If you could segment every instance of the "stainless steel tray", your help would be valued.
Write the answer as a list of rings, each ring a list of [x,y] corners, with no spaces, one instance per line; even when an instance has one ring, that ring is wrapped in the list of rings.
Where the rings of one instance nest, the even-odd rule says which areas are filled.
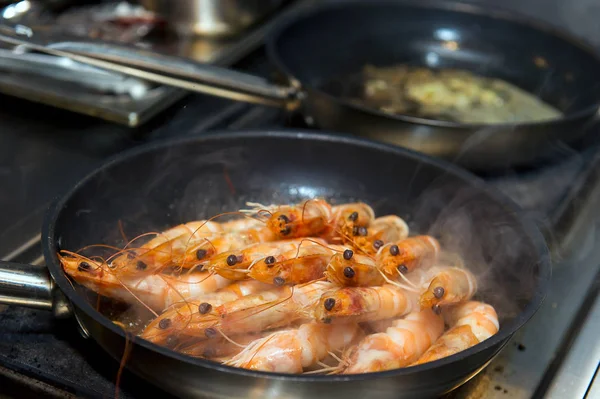
[[[0,92],[5,94],[96,117],[132,127],[140,126],[188,94],[185,90],[162,86],[152,85],[143,81],[104,71],[56,57],[32,53],[24,53],[18,48],[7,47],[0,50]],[[267,30],[281,17],[307,1],[290,2],[277,15],[247,31],[242,35],[224,40],[198,37],[177,37],[167,36],[150,43],[146,39],[144,45],[156,52],[188,58],[214,65],[228,66],[238,61],[259,46]],[[108,50],[134,55],[145,48],[136,46],[108,43],[100,40],[57,32],[45,22],[40,31],[47,30],[46,44],[59,47],[63,50],[81,51],[81,42],[90,43],[90,49],[85,52],[104,51]],[[32,21],[25,19],[31,27]]]

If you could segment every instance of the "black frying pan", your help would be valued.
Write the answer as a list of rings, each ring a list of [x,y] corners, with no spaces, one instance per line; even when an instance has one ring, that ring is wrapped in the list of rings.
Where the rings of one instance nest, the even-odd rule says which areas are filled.
[[[551,271],[548,252],[542,235],[511,201],[476,177],[453,166],[401,148],[333,134],[318,134],[302,131],[221,133],[143,146],[115,157],[77,184],[48,210],[42,234],[44,254],[50,277],[45,270],[14,264],[0,263],[0,298],[11,303],[55,309],[65,316],[72,309],[83,328],[114,358],[121,359],[126,341],[124,332],[97,311],[84,296],[81,287],[72,285],[60,266],[56,253],[60,249],[75,250],[91,243],[120,243],[119,220],[123,222],[128,235],[160,230],[181,223],[244,207],[246,201],[283,203],[318,196],[340,202],[362,200],[370,203],[378,215],[393,213],[406,218],[413,232],[435,234],[445,247],[461,252],[471,269],[479,278],[479,298],[494,305],[500,317],[501,328],[498,334],[470,349],[446,359],[415,367],[365,375],[341,376],[295,376],[248,371],[185,356],[136,338],[127,366],[148,381],[180,396],[237,397],[355,397],[385,398],[434,397],[461,385],[486,365],[512,336],[537,310],[547,289]],[[61,301],[60,290],[68,299]]]
[[[52,48],[80,52],[94,52],[95,56],[160,72],[158,77],[117,66],[118,71],[161,83],[244,101],[264,103],[300,110],[308,120],[325,129],[352,133],[387,142],[453,161],[468,168],[484,171],[533,164],[537,161],[564,156],[559,150],[562,144],[574,143],[584,134],[586,126],[593,120],[600,101],[600,59],[593,49],[579,40],[546,24],[498,10],[450,1],[344,1],[321,5],[291,16],[267,37],[266,46],[270,60],[285,77],[284,85],[278,86],[263,79],[228,70],[141,52],[134,53],[91,43],[54,43]],[[554,121],[513,125],[469,125],[405,116],[393,116],[341,100],[338,95],[345,89],[346,76],[355,75],[367,64],[383,66],[404,63],[420,66],[460,68],[505,80],[533,93],[565,113],[565,117]],[[43,35],[28,38],[42,43]],[[173,81],[173,75],[189,82]],[[201,82],[205,85],[190,84],[189,81]]]

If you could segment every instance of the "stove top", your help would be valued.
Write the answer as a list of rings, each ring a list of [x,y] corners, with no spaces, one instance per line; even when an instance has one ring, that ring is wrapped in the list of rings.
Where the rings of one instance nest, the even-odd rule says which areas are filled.
[[[599,312],[596,298],[600,284],[600,233],[600,210],[593,204],[600,196],[599,180],[600,149],[594,139],[599,134],[592,134],[577,149],[565,149],[565,159],[534,169],[485,178],[520,204],[547,233],[555,251],[555,260],[551,290],[542,307],[530,322],[516,334],[499,356],[480,374],[464,386],[449,394],[449,398],[471,398],[588,397],[599,389],[592,384],[600,355],[596,341]],[[39,231],[44,211],[49,201],[112,154],[140,144],[171,137],[201,134],[209,130],[307,127],[301,118],[283,114],[278,110],[191,94],[164,114],[143,127],[132,129],[8,97],[2,97],[3,106],[0,110],[0,187],[0,206],[5,212],[0,213],[0,255],[1,259],[43,265],[40,248]],[[116,381],[119,364],[105,354],[97,344],[80,333],[75,320],[56,320],[47,312],[0,305],[0,397],[68,398],[73,397],[113,397],[117,392]],[[120,380],[118,393],[121,398],[139,398],[159,393],[158,389],[125,370]],[[263,75],[272,73],[264,54],[260,48],[243,59],[236,68]],[[581,184],[588,188],[584,191],[576,190]]]

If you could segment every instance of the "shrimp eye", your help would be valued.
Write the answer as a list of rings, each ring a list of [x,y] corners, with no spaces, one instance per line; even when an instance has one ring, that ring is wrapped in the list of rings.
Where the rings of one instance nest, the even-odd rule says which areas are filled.
[[[278,216],[278,219],[282,221],[282,222],[286,224],[290,222],[290,220],[286,215],[282,214],[283,215]]]
[[[400,273],[405,274],[408,272],[408,269],[406,265],[402,264],[401,264],[399,265],[398,265],[397,269]]]
[[[358,212],[354,211],[356,212],[352,212],[348,217],[348,221],[349,220],[353,222],[355,222],[358,218]]]
[[[399,249],[398,245],[392,245],[389,250],[390,254],[393,256],[397,256],[399,253]]]
[[[362,227],[362,226],[358,228],[358,235],[361,236],[366,236],[368,235],[368,231],[366,227]]]
[[[237,256],[232,254],[227,257],[226,261],[229,266],[234,266],[238,261],[238,260]]]
[[[346,278],[352,278],[355,276],[355,272],[353,268],[351,267],[346,267],[345,269],[344,267],[343,273]]]
[[[273,265],[275,262],[275,257],[273,256],[268,256],[267,258],[266,256],[264,263],[265,261],[265,264],[269,265]]]
[[[278,276],[273,279],[273,283],[277,286],[281,286],[285,284],[285,279],[282,279],[284,278]]]
[[[205,314],[211,311],[212,309],[212,305],[206,302],[204,302],[199,305],[199,313],[201,314]]]
[[[343,253],[343,258],[346,260],[350,260],[353,256],[353,251],[349,249],[346,249]]]
[[[443,297],[445,292],[444,288],[440,286],[433,288],[433,293],[436,298],[439,299]]]
[[[380,248],[384,245],[384,242],[381,240],[376,240],[375,242],[374,240],[373,247],[378,250]]]
[[[91,267],[89,263],[85,262],[80,262],[78,266],[78,271],[85,271],[90,269]]]
[[[280,230],[280,234],[284,236],[286,236],[290,234],[291,232],[291,228],[292,227],[289,226],[285,227],[286,228]]]
[[[147,266],[144,262],[140,261],[139,260],[136,264],[136,269],[139,270],[144,270],[148,267]]]
[[[207,254],[207,251],[204,249],[200,249],[196,251],[196,256],[198,260],[201,260],[205,258]]]
[[[436,314],[438,315],[441,314],[441,308],[438,304],[432,306],[432,311]]]
[[[160,320],[159,324],[158,325],[159,328],[164,330],[165,329],[169,328],[172,324],[171,319],[167,318]]]
[[[334,298],[327,298],[324,302],[324,308],[328,311],[332,310],[335,305],[336,302]]]

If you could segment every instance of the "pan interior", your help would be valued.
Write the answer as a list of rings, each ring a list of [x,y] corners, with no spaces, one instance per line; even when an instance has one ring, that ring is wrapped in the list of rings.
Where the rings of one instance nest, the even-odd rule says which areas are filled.
[[[61,249],[76,250],[90,244],[125,245],[119,225],[128,238],[150,231],[159,231],[180,223],[210,217],[220,213],[244,208],[246,200],[265,204],[294,202],[309,198],[324,197],[335,203],[363,200],[372,205],[378,215],[397,214],[406,219],[414,233],[432,234],[440,238],[442,245],[463,255],[469,268],[479,277],[478,297],[494,306],[499,313],[502,328],[497,339],[508,336],[531,315],[541,300],[548,269],[538,237],[531,234],[511,205],[482,188],[481,182],[470,175],[447,169],[419,155],[381,145],[310,134],[261,134],[249,132],[181,142],[138,151],[108,164],[77,186],[58,211],[52,243],[59,243]],[[54,263],[49,266],[61,287],[73,299],[78,300]]]
[[[336,97],[353,90],[352,86],[360,85],[361,70],[367,65],[382,67],[401,64],[438,69],[454,68],[470,71],[478,75],[504,80],[530,92],[568,116],[597,105],[600,101],[600,63],[597,57],[564,35],[536,28],[532,22],[516,22],[517,17],[500,17],[472,8],[443,3],[417,3],[379,1],[375,2],[352,2],[343,6],[325,7],[281,28],[270,43],[272,54],[280,67],[307,87],[322,90]]]

